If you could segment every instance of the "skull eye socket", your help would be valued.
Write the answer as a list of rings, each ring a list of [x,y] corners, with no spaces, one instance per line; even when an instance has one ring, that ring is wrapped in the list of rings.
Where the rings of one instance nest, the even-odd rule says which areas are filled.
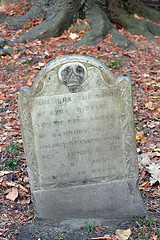
[[[84,73],[84,69],[80,66],[79,65],[76,69],[76,73],[79,74],[80,74]]]
[[[61,73],[62,77],[67,77],[67,76],[70,72],[71,71],[70,67],[68,67],[64,69]]]

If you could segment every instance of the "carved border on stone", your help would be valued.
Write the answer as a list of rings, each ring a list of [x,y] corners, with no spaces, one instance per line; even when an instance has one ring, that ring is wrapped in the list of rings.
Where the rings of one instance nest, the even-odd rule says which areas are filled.
[[[86,64],[85,68],[86,68],[85,74],[87,74],[89,67],[94,67],[103,72],[105,76],[105,79],[104,76],[103,76],[106,86],[114,86],[116,81],[116,78],[110,70],[101,62],[93,58],[79,55],[72,55],[74,56],[70,56],[62,57],[52,61],[45,66],[39,73],[36,78],[33,85],[31,93],[31,97],[41,96],[43,94],[43,90],[45,86],[45,80],[50,72],[54,70],[53,69],[57,71],[57,80],[60,84],[61,81],[61,84],[57,86],[61,89],[62,85],[67,89],[68,89],[66,85],[61,80],[60,78],[58,81],[59,76],[58,71],[66,65],[72,65],[77,64],[78,61],[80,64],[80,66],[84,66],[82,65]],[[55,94],[63,94],[60,92],[58,93],[54,92],[52,93]],[[81,83],[85,82],[86,77],[85,77],[83,82]],[[69,93],[69,91],[67,90],[68,91],[64,93]]]
[[[127,179],[136,178],[138,177],[138,168],[136,158],[137,160],[136,149],[136,140],[134,126],[133,108],[132,101],[132,96],[130,79],[129,77],[121,76],[123,77],[118,77],[117,80],[119,87],[120,94],[119,95],[120,100],[119,102],[121,103],[120,108],[122,120],[123,140],[124,144],[125,168],[125,174],[127,177]]]
[[[23,129],[22,134],[24,145],[24,149],[27,161],[29,175],[30,177],[32,190],[35,189],[33,190],[39,189],[39,185],[38,168],[37,157],[35,156],[34,141],[33,131],[32,127],[31,112],[29,102],[31,95],[31,91],[29,88],[26,88],[22,89],[19,95],[19,99],[18,106],[20,114],[21,128]]]
[[[77,60],[81,65],[86,64],[88,68],[90,67],[94,67],[104,72],[105,77],[104,81],[106,84],[106,86],[115,86],[116,79],[112,72],[102,63],[93,58],[79,55],[75,55],[71,56],[63,57],[52,61],[43,68],[39,73],[36,78],[32,87],[30,88],[24,88],[20,91],[18,103],[18,109],[19,107],[21,126],[22,130],[22,134],[24,145],[24,149],[27,161],[28,169],[31,185],[32,190],[40,189],[39,175],[38,168],[37,156],[36,156],[34,139],[31,115],[31,106],[30,108],[31,99],[43,95],[43,90],[45,86],[45,80],[47,76],[50,72],[54,70],[57,72],[60,67],[64,65],[67,61],[72,64],[77,63]],[[52,93],[56,95],[56,91]]]
[[[124,161],[125,167],[124,178],[138,178],[138,171],[136,159],[137,159],[136,150],[135,138],[134,127],[133,112],[132,105],[131,88],[131,84],[129,78],[125,77],[118,77],[117,82],[115,77],[108,68],[104,65],[91,58],[80,56],[71,56],[69,57],[64,57],[60,59],[51,62],[45,68],[41,70],[36,79],[32,88],[25,88],[20,91],[19,100],[19,108],[21,120],[21,126],[23,130],[22,132],[27,163],[32,186],[31,187],[35,190],[40,188],[37,158],[35,151],[34,143],[34,139],[32,125],[30,104],[31,98],[37,96],[37,91],[41,95],[44,80],[43,79],[49,72],[57,67],[59,68],[68,58],[68,62],[72,63],[73,59],[76,63],[78,58],[80,58],[80,62],[83,63],[89,64],[88,67],[91,66],[97,67],[100,71],[104,70],[106,74],[106,78],[110,78],[111,79],[110,86],[115,86],[115,81],[119,91],[120,104],[120,109],[122,117],[122,127],[125,157]],[[134,149],[133,142],[135,146]],[[105,80],[107,83],[107,79]]]

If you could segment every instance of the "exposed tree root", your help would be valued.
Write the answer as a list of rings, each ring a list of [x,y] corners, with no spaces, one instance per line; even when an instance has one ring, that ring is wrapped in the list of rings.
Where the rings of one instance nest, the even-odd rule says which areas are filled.
[[[5,21],[7,17],[6,14],[2,13],[0,13],[0,23],[6,22]]]
[[[97,1],[96,0],[93,4],[93,1],[87,1],[86,5],[87,7],[87,18],[91,26],[91,30],[78,42],[74,44],[74,46],[87,45],[94,45],[102,40],[103,40],[106,35],[106,34],[111,33],[112,35],[112,40],[115,45],[117,45],[122,48],[127,49],[127,48],[136,49],[136,47],[123,35],[119,32],[118,32],[114,26],[110,21],[107,16],[106,11],[105,5],[97,3]]]
[[[132,50],[136,50],[137,48],[136,46],[123,35],[115,28],[112,28],[111,30],[112,38],[112,42],[119,47],[123,49],[127,49],[128,48]]]
[[[8,23],[9,26],[14,27],[21,27],[25,25],[28,21],[36,16],[36,17],[45,16],[44,4],[43,2],[42,6],[38,0],[24,15],[16,17],[7,17],[7,15],[3,14],[5,13],[0,14],[0,23],[4,22],[4,21]]]
[[[10,47],[2,49],[0,49],[0,56],[10,55],[14,52],[12,51],[21,51],[25,49],[25,47],[21,46],[17,46],[19,47]]]
[[[141,16],[151,21],[154,21],[160,23],[160,12],[159,12],[152,8],[147,7],[142,1],[138,0],[126,0],[122,2],[124,7],[128,13],[133,15],[134,14],[138,14],[136,15]]]
[[[137,19],[129,15],[123,7],[122,8],[121,1],[119,0],[113,0],[108,2],[108,11],[109,19],[113,22],[123,27],[132,34],[138,35],[142,35],[151,40],[156,40],[154,36],[160,36],[160,26],[157,25],[148,21],[144,20]]]
[[[49,5],[48,7],[47,13],[45,13],[46,19],[40,23],[40,24],[33,28],[29,31],[23,34],[17,39],[8,42],[8,45],[12,45],[14,43],[25,43],[27,40],[32,41],[36,39],[46,39],[50,37],[56,37],[61,35],[64,31],[66,29],[70,26],[73,21],[75,13],[80,7],[80,0],[78,4],[77,2],[71,4],[71,1],[67,0],[63,1],[55,0],[51,0],[54,4]],[[37,6],[35,3],[35,7],[33,6],[30,10],[31,13],[33,13],[33,10],[37,10]],[[18,25],[20,20],[21,22],[21,18],[17,18],[17,23]],[[21,17],[26,20],[26,15],[28,17],[28,14],[27,14]],[[44,7],[41,9],[47,9],[47,5],[46,8]],[[49,0],[46,1],[49,4]],[[42,5],[46,5],[47,3],[45,4],[43,3]],[[32,16],[32,14],[29,15],[30,16]],[[16,23],[14,23],[15,27]]]

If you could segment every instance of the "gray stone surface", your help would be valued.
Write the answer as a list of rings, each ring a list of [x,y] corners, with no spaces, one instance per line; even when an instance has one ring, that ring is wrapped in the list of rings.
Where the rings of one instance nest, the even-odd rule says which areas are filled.
[[[21,126],[25,152],[27,161],[32,193],[35,209],[37,216],[45,219],[90,218],[120,218],[138,216],[145,216],[146,214],[137,186],[138,172],[136,149],[133,114],[131,90],[131,84],[128,77],[120,77],[116,79],[109,69],[99,61],[89,57],[79,56],[62,57],[51,62],[42,69],[35,80],[32,88],[25,88],[20,91],[19,100],[19,109],[21,121]]]

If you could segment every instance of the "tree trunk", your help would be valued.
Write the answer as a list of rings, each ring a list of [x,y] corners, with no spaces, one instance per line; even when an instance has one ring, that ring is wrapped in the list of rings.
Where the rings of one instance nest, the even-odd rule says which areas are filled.
[[[43,17],[43,21],[37,26],[33,28],[29,31],[25,33],[15,40],[7,43],[9,45],[16,43],[26,42],[27,40],[31,41],[35,39],[45,39],[51,37],[55,37],[59,36],[72,24],[79,9],[83,7],[87,8],[86,12],[86,16],[90,24],[91,28],[90,32],[85,35],[81,40],[75,44],[75,46],[84,45],[93,45],[100,41],[104,38],[106,34],[111,33],[113,43],[124,49],[128,48],[135,49],[134,45],[124,36],[115,28],[113,24],[117,24],[126,29],[133,34],[142,35],[152,40],[155,40],[154,36],[160,36],[160,26],[157,25],[143,19],[137,19],[133,17],[135,13],[148,19],[155,21],[160,22],[160,13],[155,10],[151,9],[147,7],[139,0],[37,0],[28,12],[24,15],[17,17],[8,17],[3,14],[0,15],[0,22],[6,21],[11,26],[17,27],[25,25],[28,20],[34,17]],[[2,45],[7,42],[1,36],[0,41],[1,46]]]

